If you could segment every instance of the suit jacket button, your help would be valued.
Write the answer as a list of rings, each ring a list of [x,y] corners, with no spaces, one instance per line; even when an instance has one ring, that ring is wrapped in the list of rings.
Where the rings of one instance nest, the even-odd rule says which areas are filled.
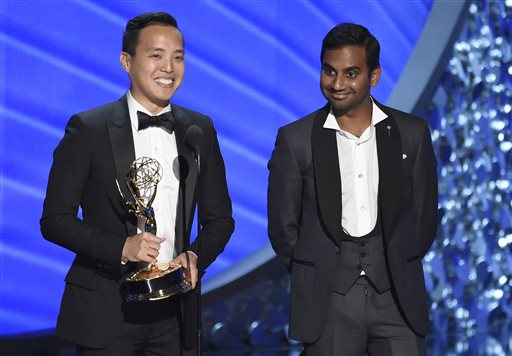
[[[364,258],[367,254],[365,252],[361,252],[361,257],[363,257]]]
[[[338,247],[336,247],[336,254],[339,255],[340,253],[340,248]]]

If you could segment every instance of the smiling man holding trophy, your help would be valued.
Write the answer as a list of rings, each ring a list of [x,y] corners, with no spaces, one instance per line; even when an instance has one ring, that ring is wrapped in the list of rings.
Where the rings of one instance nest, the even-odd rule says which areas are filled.
[[[76,257],[65,279],[66,283],[56,330],[57,335],[76,345],[78,355],[182,355],[197,345],[198,304],[196,300],[198,278],[223,250],[234,229],[224,165],[214,127],[209,117],[168,102],[183,81],[185,52],[183,37],[172,15],[160,12],[139,15],[128,22],[123,37],[123,48],[120,57],[121,65],[130,76],[130,90],[118,101],[72,116],[66,128],[65,135],[55,150],[41,222],[41,231],[46,239],[75,253]],[[200,228],[195,242],[189,243],[196,203]],[[82,218],[78,217],[78,208],[82,208]]]

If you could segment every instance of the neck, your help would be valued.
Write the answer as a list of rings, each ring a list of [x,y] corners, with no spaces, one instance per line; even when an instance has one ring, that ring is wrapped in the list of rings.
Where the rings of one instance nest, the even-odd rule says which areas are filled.
[[[340,128],[341,129],[352,134],[357,137],[360,137],[363,132],[371,125],[372,120],[372,116],[373,106],[370,100],[370,105],[366,105],[355,112],[353,111],[340,114],[334,113],[337,122]]]
[[[146,99],[138,94],[138,93],[133,91],[133,89],[130,89],[130,92],[133,98],[136,102],[142,106],[147,110],[153,115],[157,115],[159,113],[166,107],[169,105],[169,101],[164,101],[157,103],[151,101]]]

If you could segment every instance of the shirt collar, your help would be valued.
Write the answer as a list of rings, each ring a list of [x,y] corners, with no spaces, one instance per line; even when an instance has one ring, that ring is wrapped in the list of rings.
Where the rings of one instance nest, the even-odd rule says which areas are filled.
[[[376,125],[387,118],[388,116],[377,106],[372,97],[370,97],[372,101],[372,126]],[[331,105],[330,111],[324,124],[323,128],[336,130],[337,131],[344,132],[339,126],[333,113],[332,107]]]
[[[140,111],[152,116],[154,115],[138,102],[132,95],[130,90],[128,90],[127,95],[127,101],[131,123],[136,130],[138,130],[138,120],[137,111]],[[161,110],[157,115],[158,115],[171,111],[171,107],[170,102],[166,107]]]

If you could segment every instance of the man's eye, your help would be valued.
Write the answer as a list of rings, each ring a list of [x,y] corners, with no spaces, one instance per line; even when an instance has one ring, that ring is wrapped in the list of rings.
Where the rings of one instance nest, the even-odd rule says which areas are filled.
[[[183,56],[179,55],[181,56],[177,56],[176,55],[175,60],[180,62],[184,60],[184,56]]]
[[[357,74],[356,72],[349,71],[351,72],[347,72],[346,76],[348,76],[346,77],[352,79],[354,78],[358,75]]]
[[[335,75],[335,71],[331,69],[327,68],[324,68],[324,73],[329,76]]]
[[[152,57],[156,59],[160,59],[162,57],[158,54],[153,54]]]

